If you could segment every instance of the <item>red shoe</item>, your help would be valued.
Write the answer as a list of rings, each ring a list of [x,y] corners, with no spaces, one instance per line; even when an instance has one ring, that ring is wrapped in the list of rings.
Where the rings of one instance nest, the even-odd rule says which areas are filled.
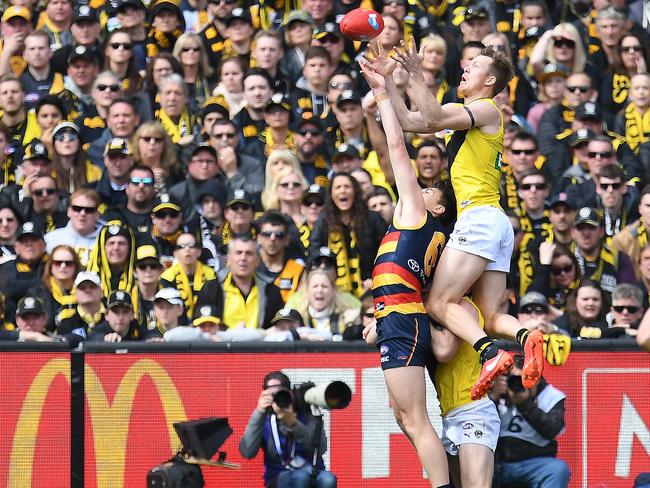
[[[537,384],[542,375],[544,367],[543,334],[538,329],[530,332],[524,347],[524,364],[522,370],[522,383],[525,388],[531,388]]]
[[[510,370],[513,364],[513,358],[511,354],[503,350],[499,350],[497,354],[494,358],[490,359],[484,363],[479,378],[471,389],[471,400],[477,400],[485,396],[491,388],[496,377],[506,373]]]

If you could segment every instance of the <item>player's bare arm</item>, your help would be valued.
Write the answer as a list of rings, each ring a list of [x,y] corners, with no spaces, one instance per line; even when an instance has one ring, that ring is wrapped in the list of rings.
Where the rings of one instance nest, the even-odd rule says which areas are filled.
[[[436,97],[432,95],[426,83],[421,65],[423,55],[416,51],[415,42],[413,38],[408,46],[402,41],[401,45],[393,52],[392,57],[400,63],[409,74],[411,78],[411,85],[415,103],[418,108],[418,112],[410,112],[419,114],[420,118],[412,117],[412,119],[421,121],[417,128],[417,132],[424,133],[431,133],[446,129],[463,130],[476,127],[486,133],[491,134],[498,132],[500,125],[500,114],[494,105],[481,99],[481,94],[466,101],[465,106],[454,103],[441,106]],[[464,76],[478,64],[487,62],[480,57],[472,61]]]
[[[424,201],[417,181],[417,177],[405,146],[402,128],[399,123],[390,101],[386,95],[386,87],[384,78],[371,70],[369,66],[362,62],[361,67],[364,76],[368,82],[376,98],[379,111],[382,119],[382,123],[386,137],[390,162],[392,167],[398,192],[400,196],[394,218],[398,225],[411,226],[420,224],[425,215],[426,210]]]

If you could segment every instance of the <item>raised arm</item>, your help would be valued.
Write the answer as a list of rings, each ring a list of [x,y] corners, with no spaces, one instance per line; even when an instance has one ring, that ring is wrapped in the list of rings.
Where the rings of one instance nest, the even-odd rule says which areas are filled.
[[[417,52],[414,39],[412,39],[408,46],[401,40],[401,46],[395,50],[393,56],[405,69],[409,73],[414,101],[418,109],[422,124],[417,132],[424,133],[434,133],[445,129],[462,130],[477,127],[482,129],[489,133],[495,133],[498,129],[500,122],[497,109],[490,103],[480,100],[476,100],[464,106],[456,103],[446,104],[442,107],[437,99],[430,91],[423,74],[422,65],[422,54]]]
[[[398,120],[390,100],[387,95],[384,79],[381,75],[375,73],[369,65],[361,63],[362,72],[373,92],[381,116],[383,128],[386,136],[389,157],[399,195],[399,199],[395,214],[395,219],[399,225],[412,226],[421,223],[426,211],[423,198],[414,168],[411,162],[405,145],[402,128]]]

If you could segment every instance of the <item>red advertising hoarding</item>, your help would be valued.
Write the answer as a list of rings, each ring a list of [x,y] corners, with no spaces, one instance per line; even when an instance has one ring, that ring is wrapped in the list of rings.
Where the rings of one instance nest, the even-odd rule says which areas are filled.
[[[169,458],[180,444],[171,425],[177,421],[215,416],[227,417],[234,432],[221,449],[227,452],[228,460],[241,464],[241,469],[203,468],[207,486],[261,486],[262,455],[251,461],[240,458],[237,445],[261,389],[263,376],[270,370],[282,369],[296,382],[335,379],[346,381],[354,393],[348,409],[326,413],[323,421],[330,441],[326,461],[339,480],[339,486],[381,487],[428,486],[414,452],[392,418],[376,353],[247,353],[85,354],[85,487],[113,488],[143,486],[146,473],[150,468]],[[650,355],[643,353],[574,352],[565,366],[547,369],[547,379],[567,394],[567,428],[560,440],[560,456],[571,465],[571,487],[630,487],[637,473],[650,470]],[[69,429],[69,362],[64,354],[4,353],[2,363],[5,376],[0,392],[4,416],[0,441],[9,455],[0,467],[0,486],[69,486],[70,452]],[[437,429],[440,425],[435,399],[429,395],[430,411]]]

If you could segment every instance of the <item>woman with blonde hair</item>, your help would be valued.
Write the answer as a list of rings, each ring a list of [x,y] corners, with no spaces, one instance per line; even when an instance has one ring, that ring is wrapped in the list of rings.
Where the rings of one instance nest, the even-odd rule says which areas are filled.
[[[156,121],[150,121],[143,124],[137,129],[133,138],[133,157],[135,162],[151,168],[154,174],[155,181],[154,184],[158,194],[167,193],[167,189],[183,179],[183,173],[171,140],[161,124]]]
[[[262,203],[265,210],[276,209],[291,217],[297,225],[301,225],[304,221],[300,208],[303,191],[307,188],[308,184],[303,174],[291,166],[281,168],[272,180],[266,182],[264,190],[262,194]]]
[[[174,46],[172,53],[175,59],[177,59],[181,65],[183,70],[183,77],[186,83],[188,92],[188,103],[194,112],[198,111],[202,106],[205,101],[211,97],[215,82],[213,75],[213,70],[209,63],[208,57],[204,46],[199,36],[193,33],[187,32],[179,37]]]
[[[452,89],[447,79],[447,74],[445,68],[447,49],[446,41],[441,36],[434,34],[429,34],[421,40],[421,48],[423,55],[422,68],[433,77],[433,84],[435,87],[435,94],[439,103],[455,102],[455,90]]]
[[[268,155],[265,167],[265,182],[272,182],[281,169],[287,167],[291,167],[302,174],[302,172],[299,161],[295,153],[287,149],[275,149]]]
[[[554,29],[545,32],[541,37],[533,49],[530,56],[530,63],[533,69],[533,73],[536,77],[543,73],[546,64],[563,65],[573,73],[584,73],[587,62],[585,48],[582,42],[581,37],[576,27],[569,23],[557,24]]]
[[[338,290],[335,283],[335,272],[320,268],[314,268],[307,275],[304,288],[295,293],[287,302],[286,307],[296,309],[300,314],[306,327],[315,329],[325,334],[324,338],[343,334],[348,327],[361,323],[360,314],[361,302],[349,293],[344,293]]]

